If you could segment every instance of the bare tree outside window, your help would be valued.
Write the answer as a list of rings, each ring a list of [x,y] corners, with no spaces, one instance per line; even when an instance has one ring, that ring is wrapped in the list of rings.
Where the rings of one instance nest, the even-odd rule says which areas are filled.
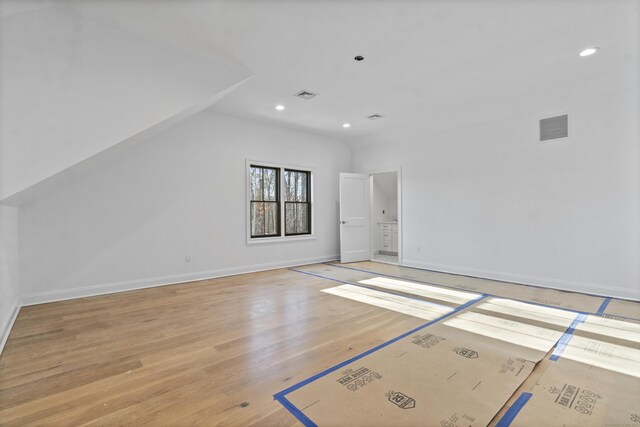
[[[279,181],[280,169],[274,168],[251,165],[250,170],[250,213],[251,237],[269,237],[280,236],[280,200]]]
[[[285,200],[285,235],[298,235],[311,233],[311,212],[309,199],[310,175],[309,171],[303,171],[284,169],[284,176]]]
[[[311,171],[292,169],[277,165],[266,166],[255,164],[249,164],[248,171],[249,209],[249,231],[251,239],[312,235],[311,222],[312,209],[311,204]]]

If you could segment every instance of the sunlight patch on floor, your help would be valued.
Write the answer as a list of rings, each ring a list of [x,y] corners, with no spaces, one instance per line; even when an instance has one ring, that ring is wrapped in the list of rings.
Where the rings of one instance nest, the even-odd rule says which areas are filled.
[[[482,294],[461,291],[444,288],[402,280],[394,279],[383,277],[377,277],[369,279],[363,280],[357,282],[364,284],[386,289],[398,291],[406,293],[449,302],[460,305],[478,298]]]
[[[452,312],[455,308],[396,295],[348,284],[322,290],[323,292],[360,302],[387,309],[427,320],[432,320]]]
[[[608,318],[599,316],[590,315],[586,318],[585,322],[579,325],[578,329],[584,331],[594,333],[605,336],[612,337],[629,341],[640,343],[640,324],[632,322]]]
[[[561,326],[568,327],[576,317],[577,313],[523,302],[500,298],[489,298],[478,305],[477,308],[484,310],[528,319]]]
[[[565,358],[628,375],[640,378],[640,350],[621,345],[610,343],[604,341],[573,335],[560,357]]]
[[[444,322],[445,325],[514,344],[546,352],[550,350],[558,341],[564,332],[532,325],[524,323],[487,315],[473,312],[467,312],[459,315]]]

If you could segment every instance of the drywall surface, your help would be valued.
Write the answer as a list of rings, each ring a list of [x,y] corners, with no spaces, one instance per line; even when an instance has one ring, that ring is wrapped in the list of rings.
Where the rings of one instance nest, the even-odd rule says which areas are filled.
[[[70,177],[47,193],[20,206],[21,237],[20,242],[21,294],[26,304],[249,271],[336,258],[338,253],[338,173],[350,168],[350,151],[343,142],[205,111],[105,161],[79,176]],[[246,238],[245,159],[315,168],[314,189],[315,239],[249,245]],[[186,262],[186,255],[191,255],[191,262]]]
[[[18,237],[19,233],[18,228],[18,208],[0,206],[0,353],[8,335],[18,307],[19,298],[18,279]]]
[[[379,222],[386,221],[392,221],[397,220],[397,173],[391,172],[389,173],[381,173],[372,175],[372,200],[371,223],[371,238],[374,243],[375,252],[379,251],[381,247]]]
[[[393,221],[397,220],[397,173],[393,172],[389,173],[373,174],[373,214],[375,222],[382,221]]]
[[[637,73],[637,65],[620,62],[620,69],[587,81],[577,81],[573,86],[550,88],[515,99],[505,100],[514,106],[512,115],[479,123],[463,124],[450,130],[434,134],[424,132],[372,142],[355,147],[352,156],[356,171],[382,170],[401,166],[403,183],[403,252],[405,265],[571,290],[640,299],[639,246],[640,193],[638,132],[639,124]],[[540,116],[569,111],[572,133],[571,139],[537,143],[537,123]]]
[[[0,118],[0,135],[2,155],[0,159],[0,201],[5,201],[46,179],[94,155],[135,136],[195,106],[208,102],[198,112],[218,100],[216,96],[243,81],[252,74],[246,69],[189,54],[114,28],[85,19],[61,2],[60,6],[39,8],[0,16]]]

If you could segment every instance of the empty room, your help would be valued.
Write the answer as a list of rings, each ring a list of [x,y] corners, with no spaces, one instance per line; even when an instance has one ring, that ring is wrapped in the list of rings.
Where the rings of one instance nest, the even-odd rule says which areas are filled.
[[[0,0],[0,426],[407,426],[462,427],[640,426],[640,0],[157,0]]]

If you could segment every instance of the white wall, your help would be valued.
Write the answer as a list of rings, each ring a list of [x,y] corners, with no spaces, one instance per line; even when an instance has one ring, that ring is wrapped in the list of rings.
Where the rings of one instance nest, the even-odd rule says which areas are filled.
[[[621,64],[619,71],[563,88],[551,88],[510,100],[515,113],[494,120],[464,125],[436,134],[421,133],[393,139],[393,143],[360,146],[352,153],[356,171],[382,170],[401,166],[403,183],[403,252],[406,265],[601,294],[640,299],[639,243],[640,229],[639,125],[637,69],[621,69],[634,64]],[[569,110],[574,133],[570,141],[536,143],[536,129],[538,115]]]
[[[189,54],[117,29],[84,19],[65,5],[48,7],[0,16],[0,118],[0,137],[3,153],[0,159],[0,201],[6,201],[46,179],[98,153],[150,129],[195,106],[202,110],[219,98],[218,94],[227,90],[252,75],[247,69]]]
[[[336,258],[338,253],[338,173],[350,168],[350,151],[343,142],[206,111],[95,167],[93,171],[69,179],[45,195],[21,206],[20,271],[21,294],[25,304],[152,285]],[[315,240],[252,245],[246,244],[245,162],[247,159],[315,167]],[[185,263],[186,254],[192,255],[192,263]]]
[[[380,173],[372,175],[372,201],[371,224],[371,238],[374,245],[375,251],[379,250],[381,245],[379,227],[378,222],[385,221],[392,221],[398,219],[397,210],[397,173],[391,172],[389,173]]]
[[[373,215],[375,221],[392,221],[397,219],[397,203],[398,199],[397,194],[397,173],[393,172],[388,173],[373,174]]]
[[[19,233],[18,220],[18,208],[0,206],[0,353],[9,334],[10,328],[17,313],[19,299],[18,278],[18,237]]]

